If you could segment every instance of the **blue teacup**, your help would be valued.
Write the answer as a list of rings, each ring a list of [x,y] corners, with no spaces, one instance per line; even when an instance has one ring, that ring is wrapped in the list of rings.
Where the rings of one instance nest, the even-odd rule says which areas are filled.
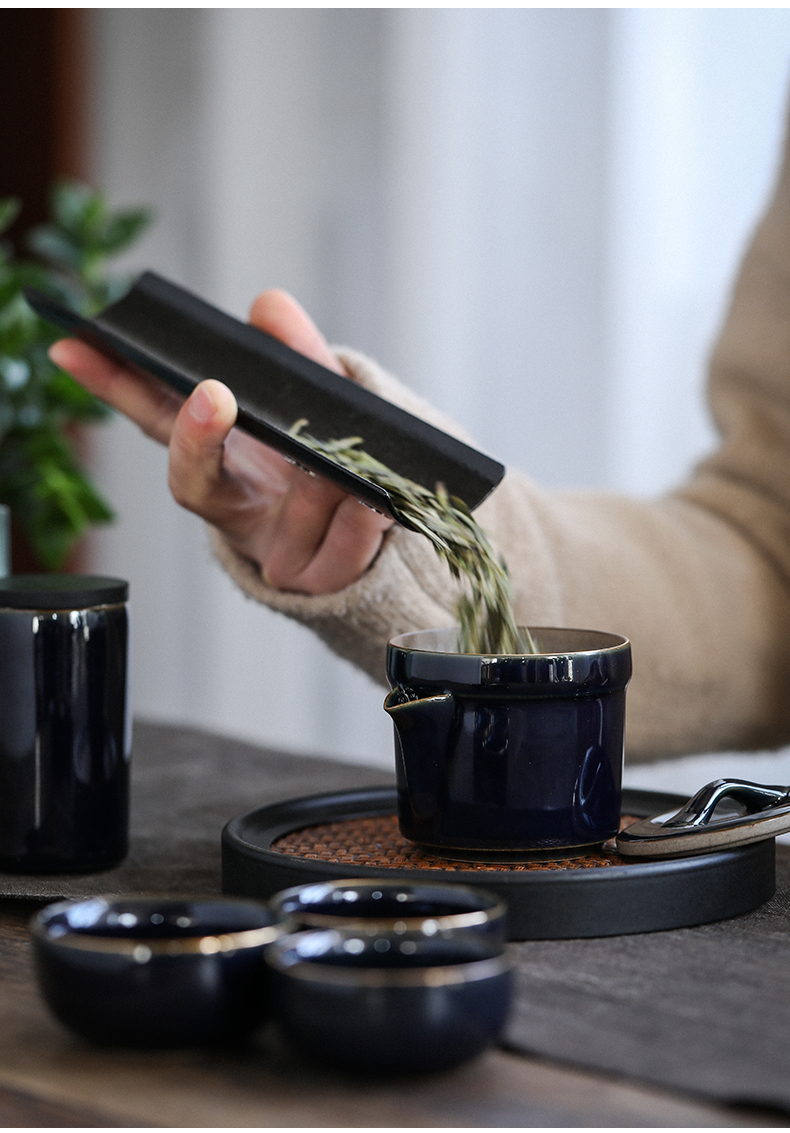
[[[61,1022],[90,1041],[103,1045],[159,1048],[199,1046],[241,1041],[269,1015],[269,982],[262,956],[267,946],[287,932],[289,924],[261,902],[239,898],[180,898],[153,897],[98,898],[49,904],[32,919],[31,928],[35,963],[44,999]]]
[[[436,884],[427,879],[423,882],[406,882],[396,879],[328,879],[298,886],[276,893],[268,903],[280,919],[287,919],[304,929],[347,929],[367,933],[446,935],[481,933],[503,942],[506,938],[507,907],[499,896],[476,887],[453,884]]]
[[[456,629],[430,630],[396,636],[388,645],[387,674],[392,689],[384,704],[394,724],[399,823],[403,836],[445,857],[472,860],[515,860],[585,852],[617,834],[620,814],[625,715],[625,690],[631,675],[631,653],[628,639],[615,634],[579,629],[532,628],[539,653],[519,655],[476,655],[456,652]]]
[[[265,961],[273,975],[273,997],[281,1027],[296,1049],[310,1058],[354,1071],[394,1072],[446,1070],[478,1055],[501,1035],[511,1006],[513,956],[500,941],[481,933],[456,936],[361,932],[337,929],[304,931],[278,938],[265,952]]]

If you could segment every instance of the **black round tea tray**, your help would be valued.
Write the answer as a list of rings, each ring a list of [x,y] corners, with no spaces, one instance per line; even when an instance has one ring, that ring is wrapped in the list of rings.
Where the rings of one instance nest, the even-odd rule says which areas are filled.
[[[653,861],[621,858],[611,846],[581,857],[514,865],[453,862],[434,857],[403,839],[397,828],[395,789],[384,787],[306,796],[267,806],[230,820],[222,834],[223,893],[267,899],[281,889],[327,878],[382,877],[424,881],[429,870],[431,882],[477,884],[507,900],[509,937],[518,940],[604,936],[663,930],[716,921],[750,911],[767,901],[775,891],[775,846],[773,838],[746,846],[684,858]],[[684,796],[626,789],[623,793],[623,814],[635,819],[678,809],[686,800]]]

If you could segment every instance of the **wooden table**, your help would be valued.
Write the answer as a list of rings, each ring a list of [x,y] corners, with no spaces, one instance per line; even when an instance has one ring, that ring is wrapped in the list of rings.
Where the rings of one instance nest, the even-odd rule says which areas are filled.
[[[147,1052],[95,1048],[71,1035],[49,1013],[39,995],[32,966],[27,921],[43,901],[8,896],[0,900],[0,1123],[4,1126],[392,1127],[601,1126],[701,1126],[724,1127],[787,1126],[787,1115],[750,1108],[734,1108],[701,1102],[687,1095],[623,1081],[613,1075],[586,1071],[499,1048],[452,1072],[396,1079],[348,1076],[313,1068],[286,1047],[272,1026],[243,1048],[214,1052],[189,1051]],[[196,735],[182,730],[148,729],[141,732],[140,749],[170,744],[173,752],[185,752]],[[352,781],[383,777],[348,767],[336,773]],[[278,797],[278,783],[268,778],[265,797]],[[242,749],[231,744],[225,757],[231,765]],[[326,761],[310,765],[327,769]]]

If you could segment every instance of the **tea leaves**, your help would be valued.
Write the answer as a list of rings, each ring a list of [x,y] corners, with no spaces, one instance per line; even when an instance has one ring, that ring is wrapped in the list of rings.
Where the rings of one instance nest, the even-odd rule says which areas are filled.
[[[312,449],[387,491],[396,511],[410,527],[430,540],[436,552],[447,564],[452,575],[460,584],[461,592],[456,608],[459,630],[458,652],[479,654],[519,654],[537,652],[529,630],[517,626],[513,609],[511,585],[506,563],[496,556],[486,536],[463,501],[449,494],[443,484],[437,484],[434,491],[398,474],[366,452],[359,436],[321,442],[304,431],[307,421],[300,418],[289,431]]]

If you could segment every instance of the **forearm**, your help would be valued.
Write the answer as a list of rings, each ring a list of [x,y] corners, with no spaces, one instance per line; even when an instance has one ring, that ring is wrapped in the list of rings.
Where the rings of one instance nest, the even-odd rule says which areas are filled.
[[[707,501],[688,498],[693,488],[659,501],[638,501],[614,495],[579,492],[545,492],[517,473],[510,473],[475,514],[505,558],[512,574],[517,620],[530,625],[569,625],[624,633],[633,642],[634,674],[628,694],[628,759],[639,760],[698,750],[767,746],[790,738],[790,597],[780,571],[726,514],[727,495],[717,495],[718,480],[705,470],[711,482]],[[457,587],[425,538],[397,526],[388,533],[379,556],[361,579],[338,593],[315,597],[267,587],[256,565],[231,551],[224,539],[215,532],[215,550],[222,564],[249,595],[310,627],[337,652],[384,684],[385,644],[396,633],[453,624]],[[394,381],[367,362],[368,374],[378,374],[377,391],[395,394]],[[762,506],[757,494],[752,507]]]
[[[632,642],[634,673],[628,692],[626,759],[637,761],[699,751],[753,749],[790,742],[790,597],[784,578],[753,542],[718,512],[675,495],[653,502],[591,493],[557,493],[537,501],[537,514],[559,585],[560,624],[622,632]],[[522,590],[529,582],[518,574],[518,611],[524,610]],[[509,546],[510,561],[517,561],[517,546]]]
[[[680,490],[658,501],[638,501],[606,494],[573,492],[545,493],[519,474],[510,474],[475,513],[506,559],[514,582],[517,620],[530,625],[567,625],[621,632],[633,642],[634,675],[628,694],[627,754],[633,760],[704,750],[769,746],[790,741],[790,421],[790,172],[785,164],[776,195],[745,261],[711,368],[710,397],[722,440],[717,452],[700,466]],[[266,588],[255,565],[236,557],[217,536],[218,556],[247,592],[316,630],[333,648],[383,682],[386,640],[401,632],[453,623],[456,588],[425,538],[397,528],[387,535],[376,561],[360,580],[338,593],[315,598]],[[348,354],[345,365],[369,388],[452,431],[458,430],[367,360]]]
[[[532,625],[569,625],[624,633],[632,642],[635,672],[628,694],[628,759],[640,760],[692,751],[769,746],[790,738],[790,601],[785,585],[770,563],[733,526],[693,503],[677,498],[648,502],[594,493],[544,493],[521,476],[512,473],[476,513],[510,564],[518,621]],[[395,527],[373,566],[359,581],[339,593],[317,597],[278,591],[264,585],[256,566],[230,553],[221,538],[216,541],[220,559],[246,593],[308,626],[338,652],[384,684],[385,645],[391,636],[412,630],[449,625],[454,621],[455,586],[425,538]]]

